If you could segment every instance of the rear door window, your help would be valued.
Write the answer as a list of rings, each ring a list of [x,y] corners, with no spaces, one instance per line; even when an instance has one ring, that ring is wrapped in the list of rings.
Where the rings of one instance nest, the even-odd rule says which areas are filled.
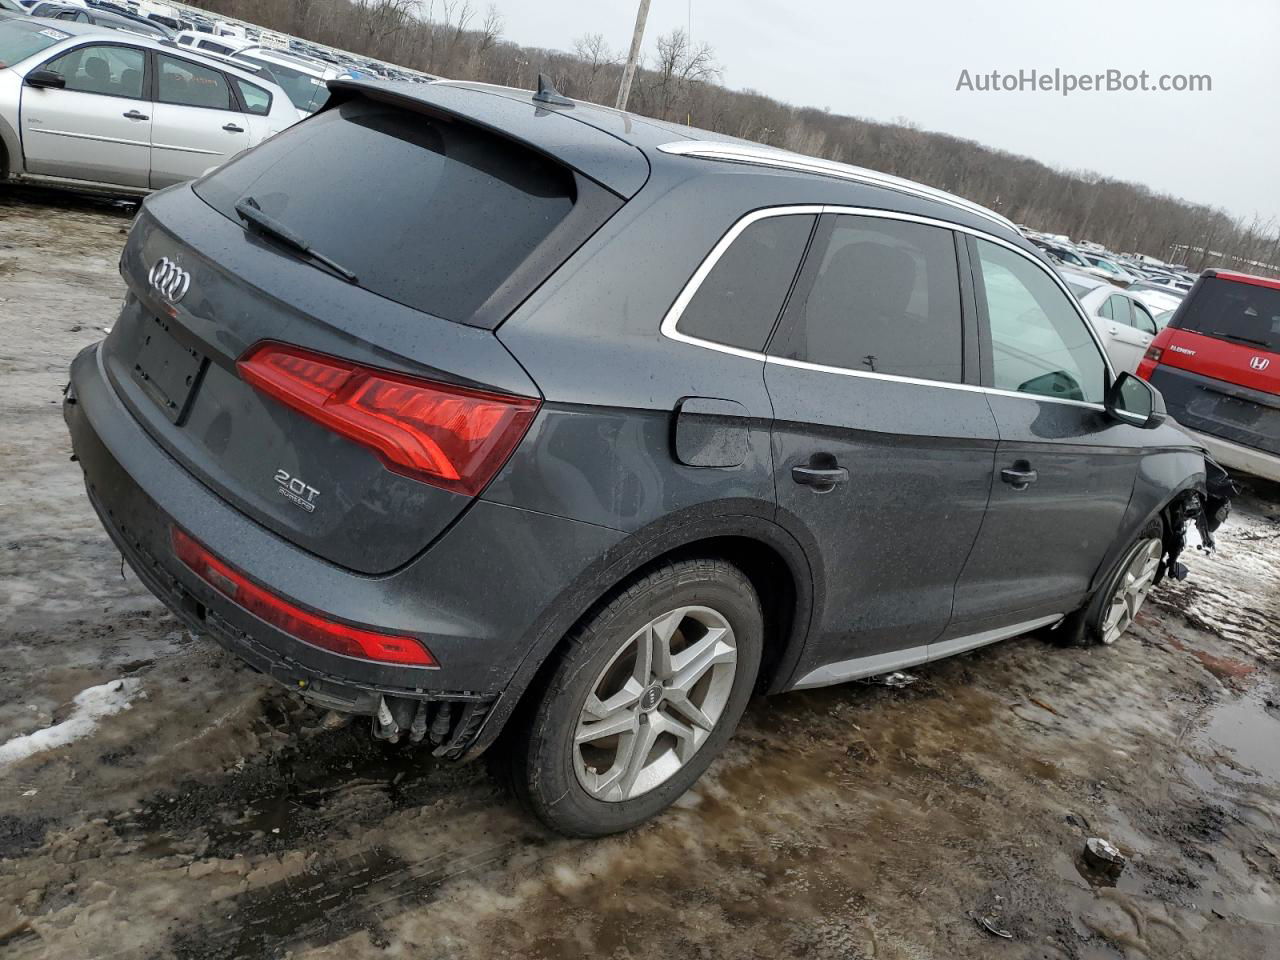
[[[473,315],[574,210],[576,192],[573,174],[566,168],[511,141],[462,122],[443,122],[387,104],[355,99],[290,128],[213,172],[193,187],[198,195],[230,220],[241,223],[234,207],[239,199],[251,196],[264,212],[356,275],[360,287],[407,306],[451,320],[474,323]]]
[[[1128,326],[1133,325],[1130,303],[1126,298],[1118,295],[1111,295],[1104,306],[1103,315]]]
[[[763,350],[792,284],[815,220],[817,216],[796,214],[768,217],[749,224],[716,261],[680,315],[678,330],[686,335],[755,352]]]
[[[824,247],[809,254],[822,257],[811,283],[793,297],[785,319],[769,351],[771,355],[845,369],[956,383],[962,382],[963,325],[956,253],[952,231],[919,223],[841,214],[835,220]]]
[[[231,93],[226,79],[222,73],[189,61],[158,54],[155,59],[158,73],[157,86],[157,98],[160,103],[227,110],[232,108]]]
[[[1217,277],[1206,277],[1178,320],[1178,328],[1280,353],[1280,289],[1228,280]]]

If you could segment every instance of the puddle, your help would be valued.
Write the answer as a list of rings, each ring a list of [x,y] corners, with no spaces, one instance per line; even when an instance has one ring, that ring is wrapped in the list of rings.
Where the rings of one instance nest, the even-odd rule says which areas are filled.
[[[1193,744],[1207,751],[1225,750],[1232,758],[1238,771],[1245,776],[1280,784],[1280,707],[1267,707],[1267,697],[1258,689],[1243,696],[1221,703],[1212,709],[1205,723],[1196,734]],[[1273,689],[1270,703],[1276,703]]]

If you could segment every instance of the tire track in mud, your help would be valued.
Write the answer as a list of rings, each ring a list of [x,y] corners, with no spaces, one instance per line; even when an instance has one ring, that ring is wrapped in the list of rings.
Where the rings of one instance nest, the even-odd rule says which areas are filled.
[[[155,960],[235,960],[239,958],[276,956],[283,949],[332,944],[357,930],[367,930],[373,943],[386,942],[382,921],[407,906],[420,907],[430,903],[441,886],[467,874],[503,863],[528,847],[529,840],[511,840],[466,853],[447,852],[412,865],[386,849],[376,846],[349,856],[310,863],[303,873],[217,903],[216,910],[226,916],[179,932]]]

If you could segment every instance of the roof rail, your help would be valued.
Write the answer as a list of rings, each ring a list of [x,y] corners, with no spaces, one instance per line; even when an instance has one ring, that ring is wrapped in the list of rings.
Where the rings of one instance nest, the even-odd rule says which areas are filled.
[[[1020,234],[1015,224],[1001,215],[970,200],[915,182],[864,168],[760,145],[719,141],[685,140],[660,145],[657,149],[668,154],[783,169],[846,180],[882,187],[922,198],[941,202],[984,218]]]

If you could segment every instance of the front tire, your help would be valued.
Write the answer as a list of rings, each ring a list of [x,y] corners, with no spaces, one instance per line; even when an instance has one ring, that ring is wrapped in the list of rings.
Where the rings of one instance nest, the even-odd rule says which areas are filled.
[[[763,617],[756,592],[743,572],[723,560],[699,559],[667,563],[635,581],[585,620],[567,639],[565,651],[543,685],[536,701],[512,733],[509,757],[512,786],[525,805],[550,828],[569,836],[594,837],[628,830],[663,810],[691,787],[732,736],[754,686],[763,646]]]
[[[1109,579],[1090,604],[1086,621],[1086,633],[1089,640],[1095,643],[1108,646],[1114,644],[1131,627],[1147,597],[1158,579],[1164,551],[1162,522],[1157,518],[1148,523],[1125,552]]]

